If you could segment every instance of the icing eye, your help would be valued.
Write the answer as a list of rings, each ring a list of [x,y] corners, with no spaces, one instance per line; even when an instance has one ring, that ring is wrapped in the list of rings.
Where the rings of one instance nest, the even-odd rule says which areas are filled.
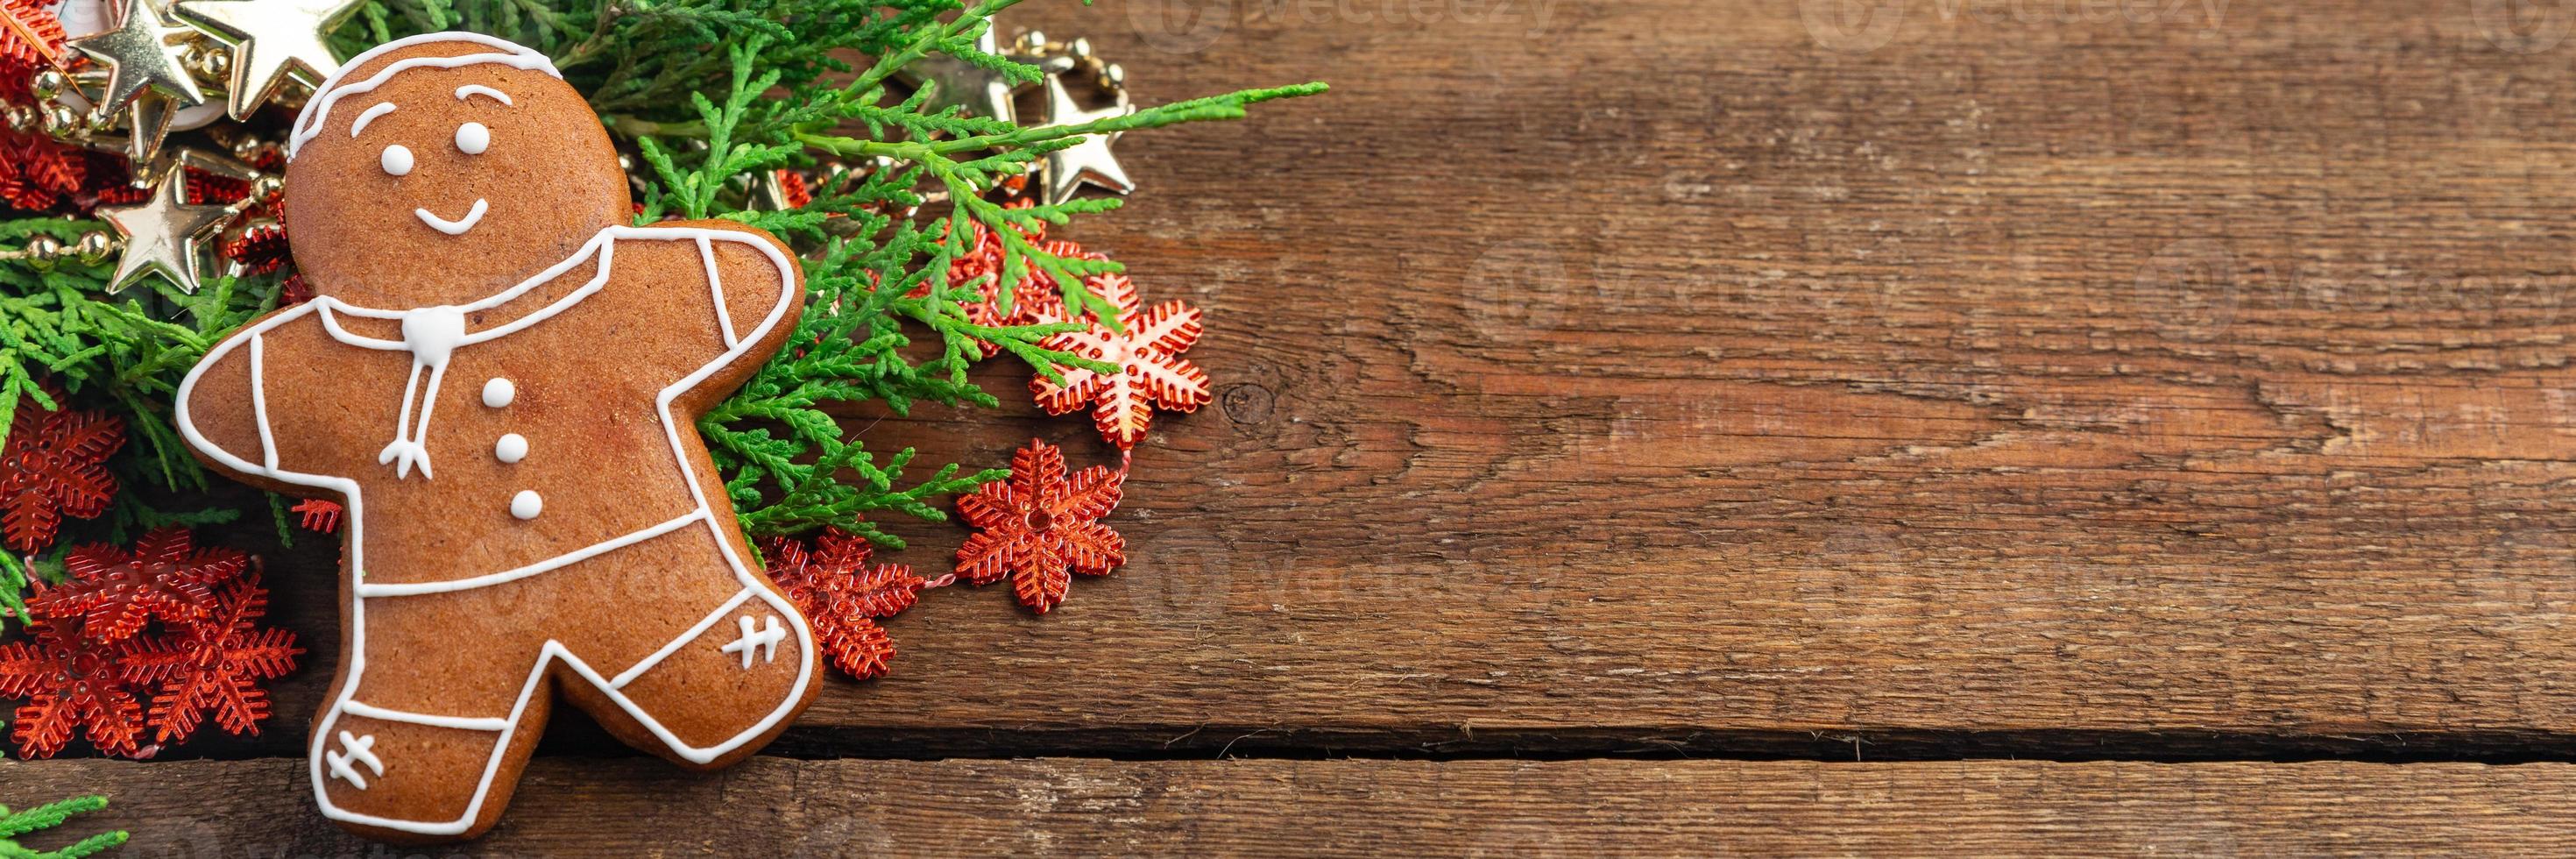
[[[398,177],[407,175],[414,168],[414,154],[406,147],[396,144],[387,146],[380,157],[380,165],[387,174]]]
[[[479,155],[486,151],[490,144],[490,133],[487,127],[477,122],[468,122],[459,126],[455,133],[455,144],[459,151],[469,155]]]

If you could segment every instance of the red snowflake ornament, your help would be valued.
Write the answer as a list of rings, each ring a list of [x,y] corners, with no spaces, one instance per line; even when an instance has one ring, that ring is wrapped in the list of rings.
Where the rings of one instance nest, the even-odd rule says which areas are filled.
[[[290,249],[284,227],[273,221],[260,221],[245,227],[237,237],[223,244],[219,251],[223,258],[243,265],[246,272],[252,274],[266,274],[276,271],[291,261]]]
[[[1156,407],[1187,413],[1211,402],[1208,376],[1181,355],[1202,335],[1201,312],[1175,299],[1144,310],[1131,280],[1122,275],[1104,275],[1090,279],[1093,291],[1119,308],[1117,319],[1123,331],[1113,332],[1094,319],[1086,330],[1051,335],[1042,345],[1120,367],[1118,372],[1102,373],[1079,367],[1058,366],[1064,381],[1056,383],[1039,374],[1030,384],[1038,405],[1051,414],[1062,415],[1089,405],[1101,436],[1123,450],[1131,449],[1145,435]]]
[[[44,0],[0,0],[0,61],[17,69],[30,70],[39,65],[61,67],[66,61],[64,46],[66,35],[57,16],[49,10],[53,4]]]
[[[92,518],[104,513],[119,485],[103,462],[125,442],[125,424],[119,417],[65,408],[48,412],[31,396],[21,395],[5,446],[0,446],[0,531],[8,548],[30,553],[51,545],[62,517]],[[48,389],[47,394],[57,404],[63,403],[63,394]]]
[[[988,327],[1024,325],[1061,319],[1064,315],[1062,294],[1054,278],[1035,268],[1027,268],[1013,289],[1010,311],[1003,312],[999,300],[1005,250],[1001,235],[980,222],[971,222],[971,243],[966,251],[952,258],[947,276],[950,286],[974,285],[978,297],[960,303],[970,323]],[[1045,242],[1045,222],[1038,222],[1020,234],[1031,243],[1040,245],[1042,250],[1061,257],[1103,259],[1107,257],[1086,252],[1078,244],[1063,241]],[[999,346],[984,342],[982,351],[988,357],[999,353]],[[1025,208],[1033,203],[1023,200],[1007,204],[1011,208]],[[915,297],[928,293],[926,284],[912,293]]]
[[[0,130],[0,200],[15,208],[34,211],[51,208],[67,196],[77,195],[84,191],[92,173],[90,160],[86,151],[34,134]]]
[[[1068,477],[1062,450],[1037,440],[1015,452],[1009,480],[990,483],[957,500],[957,509],[969,525],[983,530],[970,536],[958,552],[957,576],[979,586],[1010,576],[1019,602],[1043,615],[1067,596],[1071,574],[1102,575],[1125,562],[1123,537],[1099,520],[1115,510],[1122,497],[1126,470],[1094,465]]]
[[[304,529],[325,533],[335,533],[338,529],[345,509],[339,503],[321,499],[308,499],[290,507],[291,511],[300,514],[300,524]]]
[[[792,170],[781,168],[773,171],[785,207],[791,209],[802,209],[811,203],[813,198],[811,185],[803,175]]]
[[[138,641],[124,658],[129,678],[157,686],[148,715],[157,743],[168,743],[187,738],[211,712],[216,723],[230,734],[258,733],[257,723],[270,715],[270,700],[259,682],[279,678],[294,670],[296,657],[304,653],[289,630],[257,626],[266,611],[267,595],[254,572],[230,584],[215,595],[213,610],[205,620],[162,636]]]
[[[769,576],[810,621],[819,646],[836,667],[857,680],[886,676],[896,649],[877,619],[895,616],[913,605],[922,589],[947,585],[947,580],[932,582],[913,574],[907,564],[869,564],[873,548],[866,540],[837,532],[827,532],[809,549],[805,543],[784,539],[773,540],[766,546]]]
[[[211,589],[240,577],[249,564],[243,552],[223,547],[195,549],[190,531],[169,526],[146,533],[131,553],[111,545],[95,544],[76,547],[64,559],[71,578],[61,585],[40,588],[28,601],[31,612],[59,623],[80,620],[79,635],[96,642],[111,643],[132,637],[154,618],[178,628],[205,622],[218,608]]]
[[[151,757],[160,747],[144,747],[139,742],[145,727],[145,713],[133,683],[119,659],[123,649],[77,636],[60,622],[40,618],[25,625],[31,640],[0,645],[0,698],[24,698],[29,700],[14,711],[11,738],[22,758],[47,758],[59,753],[76,732],[84,734],[102,753],[139,759]]]

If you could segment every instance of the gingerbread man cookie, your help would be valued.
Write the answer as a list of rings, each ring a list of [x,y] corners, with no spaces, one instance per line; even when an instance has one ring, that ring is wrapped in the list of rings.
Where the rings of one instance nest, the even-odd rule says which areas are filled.
[[[693,421],[782,347],[801,309],[802,270],[773,236],[720,220],[631,228],[628,185],[600,122],[542,54],[490,36],[446,32],[400,40],[356,56],[321,86],[292,128],[285,211],[296,261],[316,297],[258,320],[213,349],[180,386],[176,415],[183,435],[206,462],[258,486],[345,503],[342,661],[311,741],[310,782],[325,815],[362,834],[400,840],[467,838],[490,828],[505,807],[558,692],[629,744],[698,769],[744,759],[780,732],[815,695],[816,655],[808,624],[757,567]]]

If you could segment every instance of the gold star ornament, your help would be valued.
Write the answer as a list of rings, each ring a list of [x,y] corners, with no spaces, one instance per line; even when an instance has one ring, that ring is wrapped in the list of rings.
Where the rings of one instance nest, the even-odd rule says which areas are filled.
[[[184,0],[173,7],[180,19],[231,47],[228,113],[235,120],[244,120],[281,90],[289,77],[315,87],[340,65],[327,43],[327,37],[360,9],[365,0]]]
[[[1078,136],[1073,146],[1043,155],[1043,200],[1051,205],[1071,200],[1082,185],[1089,184],[1123,195],[1133,192],[1136,186],[1123,170],[1110,147],[1121,132]],[[1122,88],[1116,90],[1116,102],[1111,106],[1086,112],[1065,87],[1060,73],[1050,73],[1046,80],[1048,115],[1047,128],[1071,126],[1132,114],[1137,111]]]
[[[184,65],[179,49],[171,43],[173,38],[187,36],[196,31],[168,24],[151,0],[124,0],[120,26],[69,42],[70,46],[112,69],[103,100],[97,108],[110,113],[126,108],[129,101],[148,88],[162,92],[183,107],[194,107],[207,101]]]
[[[115,294],[147,276],[157,273],[170,281],[184,293],[193,294],[199,287],[199,244],[215,236],[234,213],[228,207],[187,204],[184,167],[174,162],[163,172],[151,198],[135,206],[98,208],[97,212],[126,242],[106,292]]]

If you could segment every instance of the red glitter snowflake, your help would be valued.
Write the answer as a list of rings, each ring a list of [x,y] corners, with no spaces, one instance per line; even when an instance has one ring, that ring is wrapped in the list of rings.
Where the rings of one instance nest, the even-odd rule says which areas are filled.
[[[8,548],[29,552],[51,545],[62,517],[93,518],[105,512],[119,485],[103,462],[125,442],[125,422],[114,416],[65,408],[47,412],[32,396],[21,394],[5,446],[0,446],[0,528]],[[47,389],[47,397],[62,405],[63,394]]]
[[[131,553],[110,545],[94,544],[75,547],[64,560],[71,577],[61,585],[38,588],[28,602],[32,613],[64,623],[78,617],[82,638],[109,643],[132,637],[152,618],[178,627],[204,622],[216,609],[212,588],[240,577],[250,562],[244,553],[224,547],[197,549],[188,530],[169,526],[146,533]]]
[[[1059,320],[1065,315],[1061,289],[1053,277],[1035,268],[1025,270],[1012,292],[1012,305],[1006,313],[998,302],[1005,250],[1000,235],[980,222],[971,222],[972,240],[968,250],[952,259],[947,277],[951,287],[974,283],[978,297],[960,303],[970,322],[987,327],[1022,325]],[[1087,252],[1078,244],[1067,241],[1045,241],[1045,222],[1037,222],[1020,234],[1047,253],[1066,258],[1107,259],[1104,255]],[[998,347],[988,343],[982,345],[987,358],[999,352]],[[1025,208],[1033,203],[1025,200],[1008,203],[1008,208]],[[915,297],[927,293],[927,286],[914,290]]]
[[[798,540],[776,539],[766,545],[769,575],[808,619],[822,651],[841,671],[861,680],[884,676],[897,649],[876,619],[892,617],[913,606],[921,589],[947,585],[953,576],[934,582],[913,574],[907,564],[869,564],[874,549],[866,540],[835,531],[822,535],[811,548]]]
[[[51,3],[44,0],[0,0],[0,60],[22,76],[40,65],[61,66],[65,60],[64,44],[66,35],[57,16],[50,11]]]
[[[310,301],[315,295],[302,274],[298,272],[287,277],[281,288],[280,299],[282,304],[290,306]]]
[[[155,638],[141,640],[124,656],[128,678],[157,686],[147,718],[159,744],[187,738],[211,712],[216,723],[230,734],[258,733],[257,723],[270,715],[270,699],[258,682],[279,678],[292,671],[302,651],[291,631],[257,626],[266,611],[267,595],[253,572],[216,593],[212,612],[206,619]]]
[[[1145,310],[1131,280],[1122,275],[1105,275],[1092,280],[1093,291],[1121,309],[1117,316],[1122,331],[1114,333],[1094,319],[1086,330],[1054,334],[1042,342],[1045,347],[1118,366],[1119,372],[1101,373],[1079,367],[1059,366],[1064,381],[1056,383],[1039,374],[1030,384],[1038,404],[1050,414],[1063,415],[1090,405],[1096,426],[1103,437],[1123,450],[1130,449],[1145,435],[1156,407],[1191,413],[1212,400],[1207,375],[1181,356],[1202,334],[1201,312],[1179,301],[1168,301]]]
[[[335,533],[338,529],[345,509],[339,503],[321,499],[308,499],[290,507],[291,511],[300,514],[300,526],[306,529],[324,533]]]
[[[251,274],[265,274],[276,271],[291,261],[289,245],[284,227],[276,222],[260,221],[245,227],[239,236],[225,243],[220,250],[225,259],[239,263]]]
[[[813,198],[811,185],[803,175],[791,170],[782,168],[774,171],[785,206],[791,209],[800,209],[810,204]]]
[[[970,536],[958,552],[956,575],[975,585],[988,584],[1008,575],[1020,602],[1043,615],[1067,596],[1071,574],[1102,575],[1125,562],[1123,537],[1099,520],[1113,511],[1121,501],[1126,470],[1094,465],[1068,477],[1062,450],[1035,439],[1014,455],[1009,479],[987,484],[958,500],[957,509],[969,525],[983,530]]]
[[[241,180],[192,169],[185,172],[186,187],[188,202],[193,205],[231,205],[249,196],[250,184]]]
[[[100,152],[91,152],[86,154],[88,181],[84,189],[72,196],[75,205],[82,213],[89,213],[101,206],[116,206],[137,204],[149,198],[151,193],[150,189],[133,186],[127,161],[123,156]]]
[[[60,752],[77,730],[103,753],[140,759],[156,755],[160,746],[143,747],[139,742],[145,727],[145,713],[134,684],[120,661],[123,648],[81,638],[57,621],[37,619],[25,625],[30,640],[0,645],[0,697],[29,699],[14,711],[11,738],[23,758],[48,758]]]
[[[76,196],[85,190],[91,174],[91,163],[85,151],[37,135],[0,130],[0,201],[17,209],[42,210],[51,208],[68,196]]]

